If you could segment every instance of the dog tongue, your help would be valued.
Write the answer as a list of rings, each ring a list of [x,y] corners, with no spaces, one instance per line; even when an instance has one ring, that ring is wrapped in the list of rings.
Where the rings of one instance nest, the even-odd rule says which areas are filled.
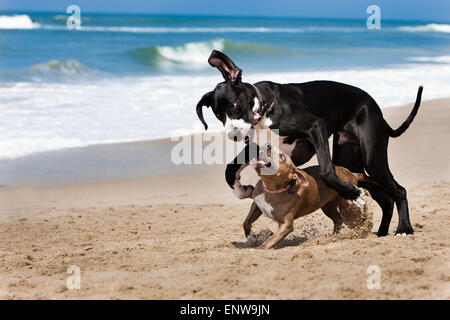
[[[256,167],[262,168],[267,167],[267,165],[264,161],[255,159],[252,159],[249,164],[253,166],[258,166]]]
[[[258,166],[261,167],[266,167],[267,166],[266,163],[261,160],[258,160],[257,163]]]

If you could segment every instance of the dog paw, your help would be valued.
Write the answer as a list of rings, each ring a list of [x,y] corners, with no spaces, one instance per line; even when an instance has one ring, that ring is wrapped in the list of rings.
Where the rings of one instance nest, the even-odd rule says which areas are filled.
[[[403,224],[401,224],[397,229],[395,233],[396,233],[397,236],[399,234],[404,235],[402,234],[406,235],[404,236],[415,233],[411,225]]]
[[[251,244],[255,244],[257,240],[257,237],[255,233],[251,230],[248,236],[247,237],[247,242]]]
[[[360,208],[362,209],[366,203],[365,199],[364,198],[364,192],[361,191],[359,197],[354,200],[347,200],[347,202],[351,205],[355,205]]]
[[[363,208],[366,203],[366,201],[361,197],[359,197],[354,200],[347,200],[348,203],[352,205],[356,206],[361,209]]]
[[[364,206],[366,202],[365,201],[362,197],[359,197],[355,200],[353,200],[353,204],[357,205],[359,208],[363,208],[363,206]]]

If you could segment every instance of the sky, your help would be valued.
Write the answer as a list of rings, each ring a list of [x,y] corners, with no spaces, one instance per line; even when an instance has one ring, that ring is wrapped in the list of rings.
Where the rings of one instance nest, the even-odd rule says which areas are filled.
[[[229,0],[225,1],[221,0],[0,0],[0,11],[47,11],[64,12],[67,6],[73,4],[80,6],[81,10],[85,12],[128,13],[179,14],[240,16],[263,16],[298,17],[350,18],[363,19],[367,17],[366,8],[373,3],[381,8],[381,17],[385,19],[417,20],[430,21],[450,21],[450,0],[312,0]]]

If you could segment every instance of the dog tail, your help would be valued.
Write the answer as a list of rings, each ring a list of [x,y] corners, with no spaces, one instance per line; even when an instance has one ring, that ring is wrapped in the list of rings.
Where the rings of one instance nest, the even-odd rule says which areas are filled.
[[[423,89],[423,86],[420,86],[418,90],[416,99],[415,104],[410,114],[406,120],[395,130],[394,130],[388,125],[389,132],[389,136],[392,137],[397,137],[404,133],[412,122],[418,111],[421,102],[421,98]]]

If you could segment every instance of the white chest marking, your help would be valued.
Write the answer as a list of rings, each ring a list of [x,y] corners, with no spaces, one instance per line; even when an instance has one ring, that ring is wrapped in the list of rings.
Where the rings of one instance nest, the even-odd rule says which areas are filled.
[[[264,124],[266,127],[270,127],[273,123],[271,119],[267,117],[264,117],[263,122],[264,120]]]
[[[254,105],[252,109],[253,112],[258,112],[260,108],[260,106],[258,98],[255,97],[254,100]]]
[[[227,116],[226,115],[225,128],[226,134],[235,128],[239,129],[243,135],[247,135],[251,128],[251,124],[244,121],[245,120],[239,119],[231,119]]]
[[[267,217],[273,220],[274,218],[272,214],[273,210],[273,208],[269,203],[265,201],[265,197],[264,193],[262,193],[254,198],[254,200],[260,209],[266,216]]]

